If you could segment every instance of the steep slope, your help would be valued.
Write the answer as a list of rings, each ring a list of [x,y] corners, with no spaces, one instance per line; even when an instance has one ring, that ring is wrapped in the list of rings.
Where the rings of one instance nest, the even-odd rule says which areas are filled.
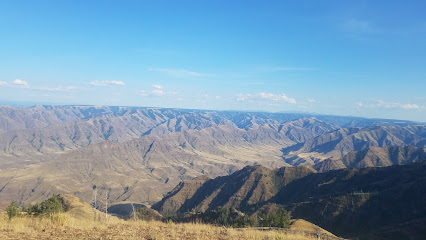
[[[108,191],[115,202],[128,201],[148,203],[160,200],[163,194],[173,189],[180,181],[203,175],[211,177],[228,175],[248,165],[261,165],[271,168],[277,168],[290,165],[282,160],[282,150],[299,143],[306,143],[315,138],[338,131],[342,126],[387,125],[395,125],[406,129],[414,123],[357,118],[286,113],[263,113],[170,109],[131,107],[77,106],[38,106],[28,108],[0,107],[0,162],[0,202],[14,200],[24,203],[43,200],[47,193],[72,193],[87,201],[91,201],[93,185],[100,186],[99,191]],[[408,133],[404,141],[411,142],[418,141],[416,133]]]
[[[359,151],[371,147],[401,146],[412,145],[422,147],[426,145],[426,125],[414,125],[412,126],[390,126],[366,128],[349,128],[341,129],[331,132],[292,146],[283,148],[282,151],[286,162],[292,165],[307,164],[313,164],[331,157],[342,157],[352,151]]]
[[[42,159],[36,155],[40,153],[60,152],[104,141],[123,142],[146,135],[156,135],[193,129],[198,130],[215,126],[224,125],[240,129],[249,130],[268,126],[279,131],[287,131],[286,135],[296,142],[303,142],[311,138],[304,133],[300,133],[296,130],[286,129],[281,124],[300,119],[311,119],[315,117],[317,122],[321,121],[329,126],[323,129],[324,133],[336,130],[341,127],[351,126],[392,125],[412,125],[412,122],[367,119],[361,118],[285,113],[266,113],[228,112],[193,110],[148,108],[134,107],[82,106],[45,106],[37,105],[29,108],[21,108],[0,106],[0,150],[9,155],[25,156],[29,160]],[[309,129],[308,123],[303,120],[302,129]],[[320,129],[310,129],[314,132],[318,135]]]
[[[173,212],[177,212],[188,199],[191,199],[203,184],[211,179],[204,175],[203,176],[197,177],[193,179],[183,181],[178,184],[172,191],[167,194],[167,196],[153,206],[153,209],[157,209],[164,213]]]
[[[425,148],[410,146],[399,147],[371,147],[367,149],[361,151],[357,151],[351,152],[341,158],[333,158],[327,159],[321,162],[316,163],[313,168],[320,172],[323,172],[331,170],[345,168],[349,168],[380,167],[395,165],[407,164],[419,161],[426,159],[426,155]]]
[[[312,174],[292,182],[283,188],[271,201],[286,205],[291,212],[293,217],[305,219],[337,234],[347,237],[357,237],[361,239],[422,239],[421,235],[425,233],[424,223],[426,222],[426,168],[425,162],[413,164],[380,168],[346,169],[337,170],[319,174]],[[406,232],[407,224],[411,226],[411,232]]]
[[[273,168],[281,167],[286,165],[282,160],[280,154],[280,147],[295,144],[291,139],[307,139],[326,132],[332,126],[315,119],[301,119],[277,125],[269,124],[248,130],[222,125],[196,130],[195,129],[156,135],[152,134],[143,136],[126,142],[105,142],[59,153],[39,154],[35,156],[44,158],[36,164],[32,161],[28,161],[23,157],[15,157],[23,162],[24,167],[17,165],[16,161],[0,170],[0,185],[4,186],[0,192],[0,200],[16,200],[23,203],[27,203],[38,200],[44,196],[46,192],[72,193],[88,201],[92,198],[91,189],[93,185],[103,186],[115,201],[131,200],[141,202],[157,201],[161,199],[162,194],[170,190],[182,180],[191,178],[205,174],[211,177],[227,175],[247,165],[260,164]],[[3,158],[3,166],[7,166],[5,159]]]
[[[189,210],[203,211],[215,209],[220,206],[237,209],[247,213],[253,213],[275,211],[283,207],[290,211],[292,217],[306,220],[339,235],[350,238],[367,239],[424,239],[425,233],[426,211],[426,161],[417,163],[377,168],[345,169],[330,171],[323,173],[316,173],[306,166],[286,167],[274,171],[261,166],[253,166],[247,167],[229,176],[225,176],[212,179],[203,178],[183,182],[160,201],[151,207],[161,212],[185,212]]]
[[[286,167],[274,170],[269,169],[261,166],[249,166],[240,170],[229,176],[220,177],[213,179],[191,180],[187,182],[183,182],[159,202],[151,207],[161,212],[184,212],[193,209],[199,211],[203,211],[215,209],[220,206],[242,210],[248,210],[258,204],[266,201],[273,197],[281,187],[286,185],[292,181],[310,174],[315,171],[311,168],[302,166],[298,167]]]
[[[256,140],[265,144],[284,137],[288,140],[285,145],[308,140],[321,134],[336,130],[338,126],[312,118],[293,118],[297,116],[292,114],[273,114],[205,111],[195,110],[161,109],[121,107],[47,106],[37,106],[32,108],[15,108],[6,107],[0,108],[0,114],[3,114],[4,131],[0,133],[0,158],[4,159],[0,164],[3,168],[11,165],[20,166],[27,164],[36,163],[51,159],[53,154],[63,153],[86,146],[107,141],[114,142],[125,142],[133,139],[151,135],[163,135],[175,132],[181,132],[189,130],[196,130],[200,131],[207,128],[223,126],[237,130],[243,130],[247,131],[242,141],[249,141]],[[11,127],[9,122],[16,123]]]
[[[85,114],[76,107],[66,107],[68,106],[56,107],[52,106],[46,107],[40,105],[36,105],[36,106],[28,108],[24,108],[4,106],[0,106],[0,133],[5,132],[12,130],[23,129],[40,128],[45,127],[49,125],[56,124],[64,122],[73,121],[77,121],[82,119],[88,116],[95,108],[91,109],[88,109],[88,114]]]

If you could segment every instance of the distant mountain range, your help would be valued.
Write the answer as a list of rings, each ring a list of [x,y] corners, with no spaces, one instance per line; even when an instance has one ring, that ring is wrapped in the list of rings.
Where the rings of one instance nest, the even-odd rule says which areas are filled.
[[[372,147],[402,146],[411,145],[422,147],[426,145],[426,125],[411,125],[409,126],[379,126],[362,128],[358,127],[342,128],[319,136],[308,140],[302,143],[295,144],[295,145],[283,148],[283,155],[286,162],[292,165],[306,164],[314,164],[330,157],[342,157],[350,152],[363,150]]]
[[[392,147],[372,147],[359,151],[353,151],[342,157],[330,158],[317,163],[313,166],[318,172],[323,172],[336,169],[347,168],[381,167],[407,164],[420,161],[426,159],[426,147],[404,146],[402,147],[394,146]]]
[[[22,204],[39,201],[52,193],[71,193],[89,202],[92,197],[93,186],[97,185],[99,194],[108,192],[112,202],[128,201],[142,203],[153,203],[161,200],[164,195],[182,181],[203,175],[210,177],[227,176],[247,166],[260,165],[273,169],[295,165],[309,165],[306,169],[322,171],[345,167],[382,166],[415,162],[421,158],[420,149],[426,144],[426,126],[415,122],[405,121],[303,114],[192,110],[130,107],[77,106],[37,106],[27,108],[0,106],[0,202],[15,200]],[[399,158],[389,149],[387,155],[380,154],[380,162],[373,159],[372,154],[350,153],[354,151],[374,150],[373,146],[382,147],[393,146],[408,147]],[[251,201],[247,200],[244,204],[248,207]],[[352,158],[346,154],[356,154]]]

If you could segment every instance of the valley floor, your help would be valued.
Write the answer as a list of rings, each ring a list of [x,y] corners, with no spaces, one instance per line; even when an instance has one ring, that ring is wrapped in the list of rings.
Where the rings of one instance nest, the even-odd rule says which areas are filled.
[[[303,233],[284,233],[276,231],[240,230],[203,224],[193,224],[189,223],[183,224],[167,223],[152,221],[126,221],[115,218],[111,218],[107,222],[73,218],[69,214],[63,213],[49,217],[39,218],[25,217],[15,218],[10,221],[1,215],[0,220],[0,239],[159,239],[231,239],[285,239],[289,240],[316,239]]]

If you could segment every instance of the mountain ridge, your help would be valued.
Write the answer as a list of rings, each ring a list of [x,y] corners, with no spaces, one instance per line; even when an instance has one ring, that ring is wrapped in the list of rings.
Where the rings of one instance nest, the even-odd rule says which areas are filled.
[[[277,170],[271,170],[261,166],[252,166],[244,168],[229,176],[224,176],[213,179],[203,178],[184,182],[152,207],[161,212],[184,212],[193,210],[202,212],[220,207],[233,208],[251,214],[271,204],[280,204],[289,211],[294,218],[304,219],[344,237],[364,239],[422,239],[426,217],[426,207],[423,203],[426,199],[426,160],[416,163],[383,167],[333,170],[322,173],[317,173],[313,170],[309,171],[306,166],[284,167]],[[297,173],[296,168],[308,170],[300,174],[289,178],[288,182],[284,184],[278,184],[273,180],[280,171],[291,170],[287,173]],[[410,222],[415,223],[409,232],[405,224]],[[251,204],[244,204],[251,200]],[[189,187],[184,186],[189,183]]]
[[[421,143],[426,137],[419,131],[402,131],[401,129],[416,129],[412,122],[329,116],[284,113],[240,112],[129,107],[81,106],[43,106],[39,105],[31,108],[0,107],[0,123],[7,123],[0,126],[0,194],[0,201],[9,201],[14,200],[24,204],[42,200],[49,192],[71,193],[87,201],[91,201],[93,185],[100,186],[100,191],[109,193],[114,202],[135,201],[147,204],[160,200],[165,193],[173,189],[179,182],[202,175],[213,177],[229,175],[248,165],[262,165],[272,169],[308,162],[286,161],[289,157],[281,150],[306,144],[324,136],[329,136],[338,131],[347,132],[346,126],[368,133],[371,144],[377,142],[381,137],[370,132],[393,128],[397,139],[403,139],[404,143]],[[328,159],[327,153],[301,152],[306,156],[296,156],[304,158]],[[362,146],[374,145],[367,143]]]
[[[312,167],[320,172],[344,168],[353,168],[376,167],[380,167],[412,163],[426,159],[426,147],[418,147],[408,145],[410,146],[399,146],[377,147],[372,147],[359,151],[353,151],[342,157],[329,158],[323,161],[317,163]]]

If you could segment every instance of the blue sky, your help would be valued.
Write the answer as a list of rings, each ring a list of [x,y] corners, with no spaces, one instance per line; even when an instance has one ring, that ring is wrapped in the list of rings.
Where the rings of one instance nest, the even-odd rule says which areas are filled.
[[[2,0],[0,4],[0,101],[66,104],[116,105],[231,110],[289,111],[426,121],[426,1],[202,1],[32,1]]]

